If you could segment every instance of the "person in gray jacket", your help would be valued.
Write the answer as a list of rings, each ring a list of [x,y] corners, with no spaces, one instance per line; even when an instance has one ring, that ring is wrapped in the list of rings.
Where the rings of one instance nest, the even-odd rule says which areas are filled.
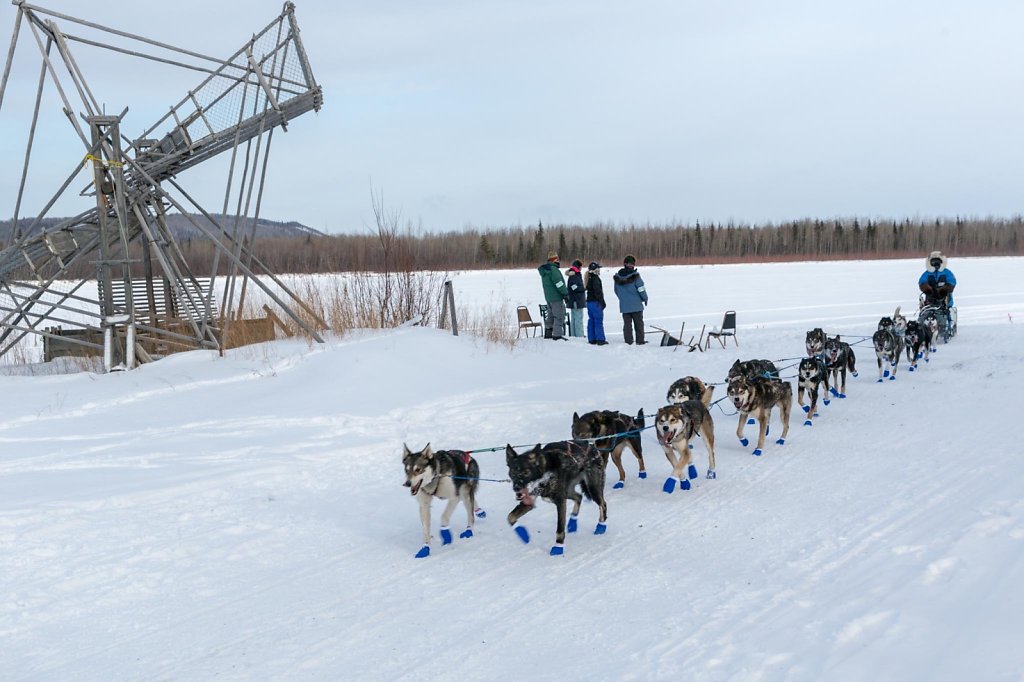
[[[624,258],[623,266],[613,277],[615,294],[619,301],[619,307],[624,321],[623,332],[626,344],[632,344],[634,340],[634,330],[637,345],[646,344],[644,330],[643,311],[648,302],[648,297],[643,280],[635,267],[636,261],[634,255],[628,255]]]

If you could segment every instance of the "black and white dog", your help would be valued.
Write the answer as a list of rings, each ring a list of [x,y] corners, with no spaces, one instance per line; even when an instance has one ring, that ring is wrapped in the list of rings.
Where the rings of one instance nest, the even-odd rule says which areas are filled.
[[[822,398],[824,404],[829,405],[828,391],[829,387],[828,372],[822,359],[814,357],[800,359],[797,375],[798,401],[807,415],[804,426],[813,426],[812,418],[817,416],[817,404],[820,386],[824,384],[825,392]],[[805,390],[810,394],[810,405],[804,404],[804,394]]]
[[[877,360],[879,376],[877,382],[881,383],[884,377],[895,380],[899,362],[903,349],[903,344],[892,329],[890,318],[882,318],[890,321],[889,327],[876,331],[872,337]],[[883,362],[886,366],[883,374]]]
[[[823,355],[825,365],[831,376],[830,386],[829,390],[833,396],[840,398],[846,398],[846,379],[848,370],[854,377],[858,376],[855,365],[856,360],[854,352],[850,344],[841,341],[840,335],[826,339]]]
[[[904,336],[907,328],[908,322],[907,318],[900,312],[901,307],[898,305],[892,317],[893,325],[893,330],[901,340],[903,336]]]
[[[823,353],[827,337],[825,332],[820,328],[816,328],[806,332],[805,343],[806,352],[808,356],[816,356],[820,357]]]
[[[433,498],[446,499],[447,504],[442,514],[440,532],[443,545],[452,543],[452,535],[448,527],[449,519],[460,500],[466,509],[468,522],[467,529],[460,534],[460,538],[469,538],[473,536],[475,497],[480,474],[479,466],[475,459],[461,451],[432,450],[429,444],[416,453],[403,444],[403,462],[406,478],[404,485],[410,488],[410,494],[416,497],[420,508],[420,516],[423,529],[424,545],[415,556],[420,559],[430,555],[431,505]]]
[[[917,321],[909,321],[907,325],[904,337],[907,359],[910,363],[908,370],[912,372],[916,370],[918,366],[918,360],[923,357],[925,362],[929,362],[929,358],[932,339],[931,331],[927,325],[922,324]]]
[[[582,498],[576,487],[581,488],[584,495],[599,506],[599,521],[593,533],[602,535],[606,530],[607,509],[604,494],[605,477],[604,462],[599,451],[591,444],[581,441],[559,441],[542,446],[538,444],[526,453],[519,454],[510,445],[506,445],[506,460],[513,488],[518,504],[508,515],[507,520],[523,543],[529,543],[529,531],[517,521],[535,507],[535,495],[554,503],[557,510],[556,543],[549,552],[553,556],[563,554],[565,532],[576,532],[578,515]],[[573,499],[574,506],[567,525],[566,502]]]
[[[701,402],[706,406],[710,405],[715,387],[706,385],[700,378],[693,376],[686,376],[672,383],[666,395],[666,402],[671,405],[681,404],[687,400],[696,400]]]
[[[776,379],[780,376],[777,368],[772,361],[764,359],[754,359],[745,361],[736,360],[728,372],[727,377],[727,382],[731,384],[735,380],[740,377],[750,380],[758,378]],[[754,424],[756,420],[749,418],[747,423]],[[741,424],[746,415],[740,414]]]

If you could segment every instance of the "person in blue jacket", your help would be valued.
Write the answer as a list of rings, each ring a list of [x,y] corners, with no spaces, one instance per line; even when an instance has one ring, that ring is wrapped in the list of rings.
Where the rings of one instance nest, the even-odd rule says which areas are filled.
[[[627,255],[624,259],[622,268],[613,276],[614,286],[614,291],[619,301],[620,312],[623,317],[623,331],[625,343],[631,345],[634,341],[634,330],[637,345],[642,345],[646,343],[644,330],[643,311],[648,302],[648,295],[643,281],[635,267],[636,261],[634,255]]]
[[[926,303],[933,304],[940,304],[944,301],[948,308],[954,306],[952,293],[956,285],[956,279],[952,271],[947,268],[948,260],[940,251],[934,251],[928,256],[926,271],[919,277],[919,290],[925,294]]]

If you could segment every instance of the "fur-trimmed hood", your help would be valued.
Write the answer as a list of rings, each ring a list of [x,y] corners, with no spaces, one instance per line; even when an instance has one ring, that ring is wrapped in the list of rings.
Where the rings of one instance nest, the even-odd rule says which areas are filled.
[[[926,259],[926,271],[931,272],[937,272],[946,269],[948,264],[948,259],[939,251],[932,251]],[[938,269],[933,267],[930,262],[932,258],[936,258],[937,257],[941,259],[941,263]]]

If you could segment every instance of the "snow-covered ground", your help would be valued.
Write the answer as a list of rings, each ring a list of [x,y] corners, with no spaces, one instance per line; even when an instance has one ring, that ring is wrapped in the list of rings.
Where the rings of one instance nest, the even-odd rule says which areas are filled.
[[[401,446],[500,450],[477,453],[484,478],[507,478],[502,447],[565,439],[573,411],[658,409],[671,382],[688,374],[719,382],[735,359],[801,356],[805,330],[818,326],[854,339],[899,305],[913,315],[922,260],[641,268],[650,292],[649,324],[697,331],[734,307],[739,313],[739,346],[699,353],[623,345],[613,301],[608,310],[609,346],[527,339],[512,349],[424,328],[352,333],[321,346],[294,339],[231,351],[225,359],[207,351],[181,354],[127,373],[0,377],[0,678],[5,680],[226,679],[354,679],[1024,680],[1024,459],[1018,453],[1011,404],[1024,382],[1024,295],[1018,281],[1024,258],[954,259],[961,334],[919,371],[879,385],[869,344],[856,345],[860,375],[809,429],[795,411],[789,441],[756,458],[737,442],[727,402],[715,407],[718,479],[666,496],[661,487],[669,467],[649,430],[642,439],[650,478],[638,481],[632,455],[624,456],[629,480],[623,490],[608,490],[609,533],[594,537],[595,506],[583,505],[581,531],[567,538],[565,557],[549,557],[556,515],[546,502],[524,519],[534,541],[523,546],[504,521],[515,502],[509,483],[481,481],[478,500],[489,515],[476,523],[476,536],[413,559],[422,542],[416,504],[402,484]],[[483,310],[539,302],[540,284],[535,270],[459,274],[454,281],[460,304]],[[703,475],[707,456],[699,441],[694,452]],[[461,531],[465,516],[459,507],[452,528]]]

